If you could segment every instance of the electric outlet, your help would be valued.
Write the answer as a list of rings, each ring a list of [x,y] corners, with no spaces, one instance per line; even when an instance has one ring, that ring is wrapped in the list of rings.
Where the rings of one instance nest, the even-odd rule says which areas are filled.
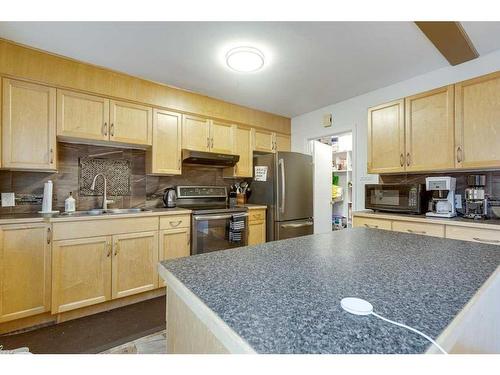
[[[15,194],[13,193],[1,193],[1,201],[2,207],[11,207],[15,206]]]
[[[462,209],[462,201],[461,196],[460,194],[456,194],[455,197],[455,208],[458,209]]]

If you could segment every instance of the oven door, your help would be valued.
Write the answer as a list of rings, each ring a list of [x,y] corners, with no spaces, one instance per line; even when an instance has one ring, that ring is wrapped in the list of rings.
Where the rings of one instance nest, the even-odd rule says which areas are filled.
[[[248,242],[248,213],[242,215],[238,212],[237,216],[243,216],[244,220],[244,226],[239,235],[235,236],[238,240],[230,239],[230,225],[233,214],[203,214],[193,215],[192,220],[192,230],[191,253],[193,255],[205,253],[237,247],[246,246]]]

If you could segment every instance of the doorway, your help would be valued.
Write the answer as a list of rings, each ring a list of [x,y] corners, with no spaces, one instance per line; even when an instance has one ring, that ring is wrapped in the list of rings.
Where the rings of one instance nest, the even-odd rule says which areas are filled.
[[[326,136],[315,139],[311,141],[311,147],[314,160],[314,207],[315,233],[323,233],[334,230],[341,230],[352,226],[352,216],[354,200],[354,187],[353,136],[352,131]]]

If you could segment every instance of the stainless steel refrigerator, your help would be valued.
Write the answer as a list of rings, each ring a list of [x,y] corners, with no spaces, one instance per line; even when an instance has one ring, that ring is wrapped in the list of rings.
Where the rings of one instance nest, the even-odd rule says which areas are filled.
[[[268,241],[297,237],[313,233],[313,167],[312,156],[294,152],[278,152],[273,154],[254,155],[253,161],[254,169],[254,179],[251,185],[251,194],[248,203],[267,205],[266,235]]]

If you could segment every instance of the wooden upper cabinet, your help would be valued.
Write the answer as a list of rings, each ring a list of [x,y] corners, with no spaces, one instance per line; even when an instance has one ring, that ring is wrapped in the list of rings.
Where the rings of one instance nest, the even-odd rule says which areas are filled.
[[[405,98],[405,121],[406,171],[423,171],[444,170],[454,168],[454,89],[453,84],[437,89]]]
[[[49,226],[45,224],[34,224],[10,225],[0,228],[0,323],[50,311],[51,291],[51,266],[50,239],[48,235]]]
[[[146,145],[152,145],[152,108],[146,106],[134,104],[126,102],[111,100],[110,103],[110,127],[109,132],[111,141],[133,144]]]
[[[275,133],[275,147],[276,151],[291,151],[291,136]]]
[[[52,314],[71,310],[111,300],[111,264],[112,248],[110,235],[90,238],[54,241],[52,251],[53,255],[52,290]]]
[[[182,148],[198,151],[209,151],[210,135],[210,120],[204,118],[191,115],[182,115]]]
[[[3,79],[2,124],[2,163],[4,168],[36,170],[55,170],[57,157],[56,151],[56,89],[46,86],[8,79]]]
[[[368,173],[386,173],[401,172],[405,170],[405,153],[404,118],[404,100],[402,99],[368,109]]]
[[[273,132],[270,132],[262,130],[257,130],[256,128],[254,135],[255,138],[254,143],[254,150],[257,151],[270,152],[274,152],[275,148],[274,141],[274,136]]]
[[[500,145],[499,141],[500,133],[500,72],[491,74],[455,84],[455,129],[456,143],[455,154],[456,166],[460,168],[500,168]]]
[[[113,240],[112,281],[112,298],[119,298],[151,290],[158,286],[158,276],[157,272],[158,254],[158,231],[152,231],[150,232],[134,233],[114,235]]]
[[[174,175],[181,174],[181,153],[182,131],[182,115],[178,113],[155,109],[153,111],[153,141],[152,148],[147,151],[146,160],[147,173],[152,174],[159,174]]]
[[[240,126],[236,126],[233,134],[234,150],[234,154],[239,155],[239,160],[235,167],[224,169],[224,177],[253,177],[253,142],[254,132],[252,128],[249,128]]]
[[[214,120],[210,120],[210,151],[213,152],[228,154],[233,154],[233,131],[234,125]]]
[[[93,140],[109,140],[109,99],[96,96],[58,89],[57,92],[57,136],[62,137]]]

